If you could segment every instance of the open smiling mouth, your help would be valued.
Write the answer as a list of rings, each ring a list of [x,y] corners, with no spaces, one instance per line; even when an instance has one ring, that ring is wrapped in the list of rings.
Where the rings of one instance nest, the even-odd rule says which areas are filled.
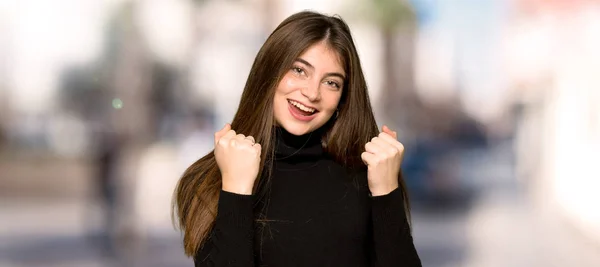
[[[289,107],[291,114],[297,119],[305,121],[312,120],[319,111],[320,110],[318,110],[314,108],[308,107],[296,101],[288,99]]]

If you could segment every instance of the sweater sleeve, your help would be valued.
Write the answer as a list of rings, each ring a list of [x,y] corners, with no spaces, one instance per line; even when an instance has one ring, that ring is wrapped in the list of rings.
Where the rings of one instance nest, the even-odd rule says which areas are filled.
[[[210,267],[221,266],[250,267],[254,266],[254,229],[253,206],[253,196],[247,195],[241,195],[221,190],[218,202],[218,209],[215,224],[208,239],[200,249],[194,258],[195,267]]]
[[[394,266],[411,267],[422,267],[421,261],[414,245],[409,224],[406,217],[401,190],[399,188],[386,195],[373,197],[371,198],[372,210],[373,234],[374,250],[373,266],[380,267],[390,267]]]

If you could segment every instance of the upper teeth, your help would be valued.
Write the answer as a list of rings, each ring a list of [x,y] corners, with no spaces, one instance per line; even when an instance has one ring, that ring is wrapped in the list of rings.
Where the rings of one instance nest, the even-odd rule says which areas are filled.
[[[290,100],[290,103],[295,106],[304,111],[312,113],[315,112],[315,109],[307,107],[302,104],[295,101]]]

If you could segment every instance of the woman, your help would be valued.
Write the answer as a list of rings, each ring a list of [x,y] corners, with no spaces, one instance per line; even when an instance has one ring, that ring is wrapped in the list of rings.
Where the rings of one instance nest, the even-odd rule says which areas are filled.
[[[196,266],[421,266],[411,235],[407,195],[400,173],[403,147],[396,139],[396,133],[384,126],[380,134],[375,122],[358,56],[348,27],[341,19],[310,12],[300,12],[284,20],[268,38],[256,57],[243,92],[238,110],[232,122],[215,134],[215,150],[188,167],[175,191],[174,208],[184,235],[185,254],[193,257]]]

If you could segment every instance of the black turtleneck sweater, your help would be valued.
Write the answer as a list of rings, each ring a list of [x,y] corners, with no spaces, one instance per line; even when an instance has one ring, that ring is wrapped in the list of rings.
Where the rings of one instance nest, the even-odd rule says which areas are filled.
[[[209,238],[194,258],[195,266],[284,267],[304,266],[311,267],[329,266],[386,267],[409,267],[422,266],[415,248],[403,206],[401,191],[397,189],[387,195],[371,197],[368,190],[366,170],[353,172],[334,162],[323,150],[317,132],[301,136],[295,136],[277,127],[276,150],[270,189],[265,198],[259,199],[255,196],[242,195],[221,191],[215,225]]]

